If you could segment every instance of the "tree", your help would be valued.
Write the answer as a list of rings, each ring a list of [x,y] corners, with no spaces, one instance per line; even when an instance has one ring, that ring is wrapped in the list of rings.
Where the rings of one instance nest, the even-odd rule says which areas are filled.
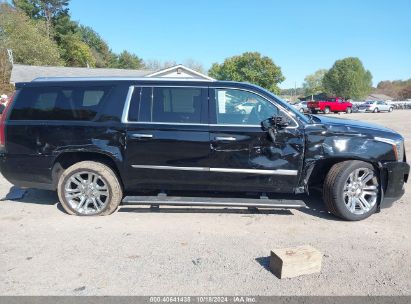
[[[351,98],[359,99],[368,95],[372,90],[372,76],[370,72],[364,68],[362,63],[359,58],[349,57],[344,59],[336,61],[331,69],[324,75],[323,84],[325,91],[329,94],[340,96],[348,99]]]
[[[116,67],[122,69],[140,69],[144,67],[143,60],[138,57],[137,55],[130,53],[128,51],[124,51],[118,55],[118,61]]]
[[[46,31],[48,37],[51,37],[52,22],[58,17],[65,14],[68,14],[68,8],[69,0],[13,0],[14,6],[24,11],[30,18],[35,19],[43,19],[45,23]]]
[[[318,94],[324,92],[323,81],[324,76],[328,70],[324,69],[319,69],[321,70],[318,70],[314,73],[306,76],[304,80],[303,86],[305,94],[308,95],[313,95]]]
[[[96,61],[88,45],[84,43],[78,35],[74,34],[68,35],[63,37],[61,43],[61,53],[62,57],[65,61],[67,66],[88,67],[95,67]]]
[[[284,76],[282,75],[281,68],[276,65],[271,58],[264,56],[257,52],[246,52],[241,55],[228,58],[221,64],[215,63],[213,64],[208,73],[210,77],[221,80],[227,80],[249,82],[265,88],[275,93],[279,93],[280,91],[278,84],[285,80]]]
[[[29,19],[29,17],[5,3],[0,3],[0,27],[4,32],[5,40],[2,42],[2,46],[7,49],[11,49],[13,52],[14,61],[17,63],[33,65],[61,65],[62,63],[59,54],[58,48],[56,44],[46,36],[43,30],[42,25],[35,21]]]
[[[401,90],[399,94],[399,97],[404,100],[407,99],[411,99],[411,84],[408,85]]]
[[[38,18],[40,13],[39,2],[38,0],[13,0],[12,2],[13,6],[20,9],[25,12],[27,16],[28,16],[32,19]]]
[[[88,45],[91,50],[94,57],[96,61],[96,67],[110,67],[112,63],[113,54],[109,48],[108,44],[103,40],[99,34],[94,31],[91,27],[79,25],[78,31],[81,37],[82,41]]]

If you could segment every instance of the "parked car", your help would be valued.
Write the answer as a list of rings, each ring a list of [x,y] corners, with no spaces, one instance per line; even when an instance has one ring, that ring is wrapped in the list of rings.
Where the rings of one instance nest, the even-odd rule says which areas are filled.
[[[310,111],[309,110],[307,106],[308,101],[301,101],[292,105],[296,108],[296,109],[302,113],[306,113]]]
[[[303,206],[300,195],[306,193],[311,186],[322,186],[324,202],[330,212],[347,220],[361,220],[389,205],[403,195],[410,168],[406,161],[403,136],[389,129],[357,121],[301,114],[293,107],[266,90],[250,84],[232,82],[176,80],[137,78],[46,78],[27,83],[16,83],[16,96],[8,105],[0,122],[0,170],[4,177],[16,186],[55,190],[63,207],[70,215],[108,215],[115,211],[121,203],[163,205],[194,205],[291,208]],[[254,106],[250,113],[239,113],[233,105],[254,99]],[[277,199],[279,194],[288,194],[288,200]],[[159,191],[159,196],[148,195],[146,191]]]
[[[237,110],[244,114],[250,114],[255,105],[255,103],[251,102],[246,102],[242,103],[235,108],[239,109]]]
[[[337,113],[338,112],[342,112],[351,113],[352,111],[352,104],[344,99],[345,98],[337,97],[332,97],[324,100],[318,101],[314,101],[308,102],[308,107],[313,114],[317,113],[321,111],[322,112],[326,114],[333,112]]]
[[[377,113],[383,111],[392,112],[394,108],[393,106],[383,101],[366,101],[366,102],[359,106],[359,111],[362,112],[370,112]]]

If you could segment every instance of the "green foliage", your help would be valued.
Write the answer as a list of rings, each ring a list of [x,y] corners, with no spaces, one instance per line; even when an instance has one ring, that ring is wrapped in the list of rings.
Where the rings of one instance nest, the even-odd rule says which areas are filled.
[[[83,67],[87,66],[91,67],[95,67],[96,61],[88,45],[84,43],[78,35],[73,34],[71,35],[64,36],[61,42],[61,54],[66,63],[66,65],[71,66]]]
[[[103,40],[99,34],[94,31],[91,27],[79,25],[78,31],[81,37],[82,41],[88,45],[96,61],[96,67],[110,67],[116,65],[116,60],[115,55],[111,52],[107,43]]]
[[[318,70],[314,73],[306,76],[304,80],[303,86],[305,94],[308,95],[314,95],[319,93],[324,92],[323,81],[324,76],[328,70],[324,69],[319,69],[321,70]]]
[[[40,19],[44,21],[47,35],[51,37],[52,22],[57,18],[62,15],[68,15],[68,6],[69,0],[13,0],[12,2],[15,7],[20,9],[26,13],[31,19]]]
[[[37,19],[39,16],[40,11],[39,2],[38,0],[13,0],[12,2],[14,7],[18,8],[25,12],[25,14],[31,18],[32,19]]]
[[[331,69],[324,75],[323,84],[325,91],[330,94],[343,97],[349,99],[349,98],[360,99],[366,97],[372,90],[372,76],[370,72],[364,68],[362,63],[359,58],[349,57],[344,59],[336,61]]]
[[[4,2],[0,6],[0,27],[3,31],[5,37],[2,45],[7,49],[12,49],[15,62],[30,65],[62,65],[59,54],[57,45],[47,37],[44,32],[44,28],[37,21],[31,20],[23,13],[14,9]]]
[[[210,77],[221,80],[226,80],[248,82],[261,86],[275,93],[279,93],[280,91],[278,84],[282,82],[285,79],[281,72],[281,68],[276,65],[271,58],[264,56],[257,52],[246,52],[239,56],[234,56],[226,59],[222,64],[214,63],[208,73]]]
[[[123,51],[118,57],[117,63],[116,63],[115,67],[123,69],[140,69],[144,67],[143,60],[138,57],[137,55],[130,53],[127,51]]]

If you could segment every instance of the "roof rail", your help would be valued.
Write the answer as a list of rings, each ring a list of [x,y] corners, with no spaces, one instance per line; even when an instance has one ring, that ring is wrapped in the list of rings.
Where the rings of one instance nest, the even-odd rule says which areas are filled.
[[[216,80],[200,79],[195,79],[190,77],[184,78],[162,77],[130,77],[114,76],[112,77],[102,76],[100,77],[40,77],[36,78],[31,82],[50,82],[57,81],[55,82],[66,81],[148,81],[146,82],[155,81],[182,81],[205,82],[212,82]]]

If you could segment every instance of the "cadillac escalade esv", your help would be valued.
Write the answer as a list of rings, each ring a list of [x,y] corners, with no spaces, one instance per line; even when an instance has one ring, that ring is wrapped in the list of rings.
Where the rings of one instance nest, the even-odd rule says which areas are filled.
[[[403,137],[390,129],[357,121],[302,114],[270,92],[251,84],[231,82],[178,80],[159,78],[40,78],[28,83],[16,83],[16,94],[2,115],[0,129],[0,169],[4,177],[16,186],[56,190],[62,205],[69,214],[84,215],[109,215],[122,203],[229,206],[260,207],[296,207],[299,195],[309,194],[310,187],[321,186],[325,205],[332,214],[347,220],[361,220],[387,206],[402,196],[409,172],[409,166],[406,162]],[[291,197],[288,201],[275,199],[279,193]],[[246,103],[249,108],[245,111],[239,106]],[[156,190],[160,195],[152,195]]]

